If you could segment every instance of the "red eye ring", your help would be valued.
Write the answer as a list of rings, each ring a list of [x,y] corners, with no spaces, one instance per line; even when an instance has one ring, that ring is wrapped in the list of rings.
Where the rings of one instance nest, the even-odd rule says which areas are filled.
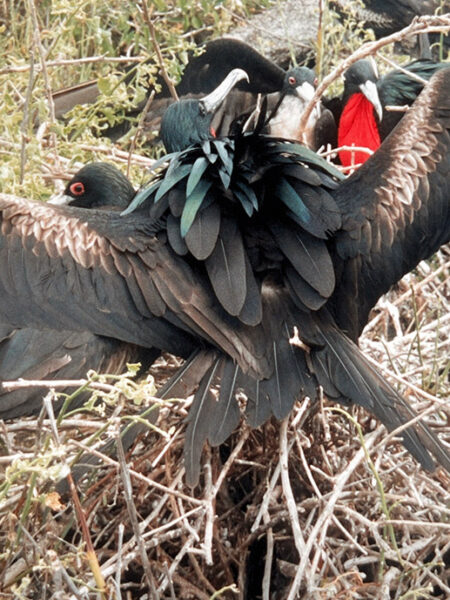
[[[69,189],[71,193],[75,196],[79,196],[85,193],[85,188],[83,183],[81,182],[75,182],[70,185]]]
[[[290,85],[294,85],[296,82],[296,78],[294,76],[290,76],[288,79],[288,81]]]

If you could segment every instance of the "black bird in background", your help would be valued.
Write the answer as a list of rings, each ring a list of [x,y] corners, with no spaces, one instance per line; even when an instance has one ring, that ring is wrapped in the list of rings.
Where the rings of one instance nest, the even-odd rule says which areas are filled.
[[[375,151],[400,120],[405,113],[385,110],[386,106],[411,106],[423,88],[423,81],[429,80],[436,71],[447,67],[449,63],[438,63],[428,59],[419,59],[408,64],[403,67],[411,76],[398,68],[379,78],[377,74],[372,60],[362,59],[351,65],[344,75],[344,90],[342,99],[325,100],[325,104],[332,112],[338,125],[337,147],[348,146],[364,147]],[[370,154],[360,151],[341,150],[339,154],[340,161],[345,166],[363,163]]]
[[[225,136],[229,134],[236,119],[245,113],[249,113],[255,107],[258,94],[268,95],[269,118],[268,133],[292,139],[298,139],[298,126],[305,106],[313,96],[316,82],[314,72],[306,67],[295,67],[286,71],[245,43],[231,38],[223,38],[206,43],[202,54],[190,57],[182,78],[176,88],[178,96],[183,99],[198,99],[216,89],[231,70],[238,68],[244,70],[249,74],[247,80],[242,80],[216,111],[211,125],[217,136]],[[59,117],[79,103],[94,102],[99,93],[95,80],[57,92],[53,96],[56,114]],[[166,83],[160,79],[161,91],[155,97],[152,103],[150,112],[146,119],[145,130],[158,130],[160,121],[166,109],[173,101]],[[314,135],[314,123],[321,115],[320,105],[313,110],[305,135],[309,146],[315,148],[317,144]],[[105,135],[115,140],[126,132],[130,125],[130,120],[106,130]],[[136,118],[143,110],[145,101],[127,116]]]
[[[78,332],[63,330],[27,328],[17,329],[1,324],[0,329],[0,382],[18,379],[37,380],[49,379],[56,380],[71,380],[85,378],[88,370],[109,373],[120,373],[124,371],[127,363],[141,363],[141,371],[145,372],[159,355],[159,350],[140,347],[86,331]],[[49,202],[53,204],[66,204],[88,208],[115,208],[119,210],[125,209],[135,194],[130,182],[115,166],[107,163],[93,163],[84,167],[75,174],[67,185],[63,195]],[[43,397],[50,388],[38,387],[22,388],[7,392],[2,390],[0,384],[0,419],[9,419],[37,413],[41,410]],[[79,395],[71,404],[72,409],[86,400],[86,393]],[[71,394],[75,388],[59,388],[62,394]],[[59,400],[55,406],[56,412],[61,406],[63,401]]]
[[[206,438],[214,445],[222,443],[238,424],[241,415],[235,395],[243,392],[247,398],[246,415],[252,427],[262,424],[273,414],[280,420],[288,414],[294,402],[305,394],[314,398],[319,383],[333,401],[364,406],[392,430],[415,416],[406,401],[377,373],[355,344],[372,305],[393,283],[449,239],[450,69],[438,73],[393,134],[359,171],[343,182],[340,173],[305,147],[254,132],[223,139],[210,138],[167,157],[168,166],[137,196],[123,216],[102,211],[42,206],[0,195],[0,293],[5,300],[0,307],[0,317],[18,326],[47,324],[57,318],[64,327],[86,329],[143,345],[153,345],[176,354],[200,347],[204,349],[183,367],[182,376],[200,363],[204,371],[190,411],[186,443],[187,480],[193,484],[198,480],[200,454]],[[420,421],[402,432],[404,445],[427,470],[435,467],[429,452],[450,472],[450,456],[430,429]],[[173,107],[163,130],[168,146],[180,122]],[[185,132],[187,144],[193,141],[196,121]]]
[[[442,14],[450,11],[450,3],[446,0],[444,2],[441,0],[362,0],[362,5],[355,4],[352,8],[356,20],[363,25],[364,29],[372,28],[377,39],[384,37],[402,29],[410,24],[414,18],[425,15]],[[332,0],[331,6],[336,9],[342,14],[348,14],[348,4],[347,0]],[[431,34],[431,39],[432,43],[440,40],[440,34]],[[446,35],[443,39],[446,47],[450,47],[450,36]]]

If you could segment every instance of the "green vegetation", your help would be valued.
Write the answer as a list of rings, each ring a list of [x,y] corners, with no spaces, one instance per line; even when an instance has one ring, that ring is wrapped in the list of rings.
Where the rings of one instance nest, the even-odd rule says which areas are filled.
[[[158,61],[145,15],[140,4],[130,1],[110,0],[47,1],[38,4],[36,21],[29,1],[4,1],[1,6],[0,47],[0,87],[2,91],[0,106],[2,117],[0,128],[0,168],[2,191],[46,199],[54,191],[49,179],[52,174],[60,175],[77,161],[82,164],[113,154],[110,141],[98,138],[102,131],[122,120],[125,112],[139,105],[146,97],[145,85],[158,91]],[[165,66],[173,81],[178,81],[189,51],[197,42],[225,33],[239,18],[261,9],[267,2],[223,0],[215,3],[210,0],[175,0],[165,1],[153,0],[148,4],[157,42],[162,54]],[[75,107],[63,122],[52,118],[48,102],[48,86],[52,92],[95,78],[99,79],[100,96],[94,105]],[[40,68],[43,56],[47,65],[45,74]],[[136,151],[145,153],[138,140]],[[130,142],[131,133],[125,141],[124,150]],[[90,57],[97,60],[79,61]],[[131,61],[123,62],[127,55]]]
[[[0,426],[0,599],[65,598],[144,598],[215,598],[232,599],[243,589],[248,564],[265,573],[266,589],[285,598],[299,564],[281,478],[280,426],[274,420],[251,432],[242,426],[228,448],[205,450],[203,478],[195,493],[183,484],[183,438],[189,399],[162,403],[160,420],[126,458],[132,476],[130,486],[120,460],[112,462],[81,486],[84,518],[73,509],[74,497],[61,500],[53,491],[53,484],[67,468],[66,463],[91,445],[111,439],[121,424],[136,420],[142,406],[151,406],[155,389],[179,364],[167,357],[144,382],[136,382],[134,366],[118,377],[90,373],[87,385],[93,395],[82,409],[71,410],[69,404],[53,423],[47,414]],[[0,0],[0,191],[44,199],[54,193],[54,181],[93,159],[113,161],[125,170],[134,130],[121,140],[119,149],[100,133],[145,99],[147,85],[158,87],[158,61],[141,3],[121,0]],[[314,598],[373,598],[383,594],[398,598],[425,598],[445,591],[443,559],[448,549],[448,478],[420,471],[399,444],[385,444],[386,432],[366,413],[357,410],[358,427],[339,410],[329,408],[305,416],[302,405],[296,406],[286,432],[285,446],[289,448],[289,478],[303,536],[313,542],[305,577],[314,588]],[[375,357],[380,367],[426,389],[418,398],[419,408],[446,401],[450,365],[446,359],[449,333],[450,259],[442,250],[426,269],[420,268],[375,311],[361,343],[367,354]],[[175,82],[180,78],[189,50],[199,42],[223,34],[241,20],[275,2],[267,0],[148,0],[149,11],[166,69]],[[349,0],[349,19],[339,24],[335,13],[326,6],[319,45],[322,76],[371,36],[351,10],[360,0]],[[95,105],[75,107],[64,121],[51,119],[40,51],[44,54],[51,91],[99,77],[100,95]],[[137,185],[145,175],[143,166],[133,157],[130,176]],[[435,423],[440,436],[449,431],[443,408]],[[134,152],[148,157],[153,153],[138,138]],[[135,530],[129,502],[133,501],[142,532]],[[335,486],[341,486],[340,497],[332,499]],[[415,395],[404,382],[400,391]],[[153,585],[161,590],[159,596],[148,591]],[[91,57],[106,57],[94,62],[79,60]],[[339,92],[341,83],[336,82],[330,92]],[[38,30],[32,17],[36,3]],[[108,591],[97,592],[104,579]],[[129,55],[130,62],[114,60]]]

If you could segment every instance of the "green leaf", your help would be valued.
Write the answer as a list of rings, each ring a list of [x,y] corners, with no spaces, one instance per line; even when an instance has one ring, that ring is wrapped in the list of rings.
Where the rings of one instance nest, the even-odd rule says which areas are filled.
[[[203,200],[212,184],[212,180],[200,180],[196,187],[186,200],[185,205],[182,212],[180,228],[181,236],[184,238],[192,224],[201,205]]]
[[[209,163],[205,157],[200,157],[196,159],[193,165],[187,182],[186,189],[186,196],[189,196],[195,188],[202,177]]]
[[[302,222],[306,223],[310,221],[311,215],[309,211],[294,188],[292,186],[286,179],[282,178],[276,187],[277,195],[283,202]]]

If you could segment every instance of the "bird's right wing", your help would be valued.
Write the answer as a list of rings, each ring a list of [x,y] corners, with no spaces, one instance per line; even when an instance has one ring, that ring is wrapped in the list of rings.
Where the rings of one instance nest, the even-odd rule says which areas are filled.
[[[147,213],[137,212],[124,216],[110,211],[51,206],[0,193],[0,321],[16,327],[30,327],[89,331],[146,347],[156,347],[186,358],[203,341],[221,348],[245,367],[262,374],[269,368],[264,360],[257,359],[254,344],[259,344],[260,332],[231,317],[217,302],[205,274],[193,269],[188,262],[174,252],[167,240],[167,232],[158,220],[152,220]]]
[[[357,338],[367,321],[368,313],[381,295],[422,260],[428,257],[450,239],[450,68],[437,72],[407,114],[374,155],[332,194],[343,215],[343,228],[335,237],[339,283],[336,288],[333,302],[338,323],[353,339]]]

